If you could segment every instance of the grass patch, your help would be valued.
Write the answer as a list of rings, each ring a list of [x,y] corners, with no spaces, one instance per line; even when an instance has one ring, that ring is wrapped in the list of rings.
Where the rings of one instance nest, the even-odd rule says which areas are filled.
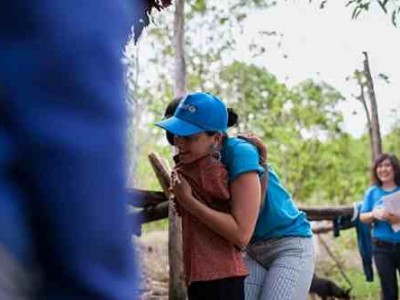
[[[352,299],[363,300],[373,300],[380,299],[380,285],[378,275],[374,268],[374,282],[367,282],[362,267],[361,258],[357,248],[356,232],[352,229],[340,231],[340,237],[333,238],[331,234],[326,234],[322,236],[324,240],[329,246],[330,250],[339,262],[342,268],[352,285],[351,295]],[[342,275],[331,257],[325,253],[316,266],[317,274],[332,280],[341,287],[345,289],[349,288],[349,285]],[[320,251],[324,252],[323,246]]]
[[[352,299],[369,300],[373,300],[380,299],[380,288],[379,279],[375,271],[374,278],[374,282],[367,282],[364,275],[363,271],[357,268],[346,268],[345,271],[346,275],[349,279],[353,286],[351,293]],[[347,288],[349,287],[348,284],[343,277],[338,271],[335,271],[330,274],[327,274],[327,276],[336,282],[339,286]]]
[[[142,225],[142,233],[145,234],[152,231],[157,231],[168,230],[168,219],[163,219],[161,220],[148,223]]]

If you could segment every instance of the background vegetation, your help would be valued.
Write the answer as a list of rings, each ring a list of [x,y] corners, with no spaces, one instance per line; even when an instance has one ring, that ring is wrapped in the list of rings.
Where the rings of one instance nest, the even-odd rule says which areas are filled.
[[[349,204],[362,200],[364,192],[370,183],[369,173],[371,153],[368,131],[361,137],[354,137],[343,130],[343,113],[337,106],[344,101],[356,101],[356,99],[346,99],[337,89],[322,80],[309,79],[290,87],[264,67],[237,60],[233,55],[235,47],[240,41],[234,39],[243,28],[243,24],[251,10],[268,8],[275,5],[275,1],[243,1],[239,0],[219,1],[192,0],[187,2],[185,14],[185,38],[185,56],[188,75],[186,88],[190,91],[209,91],[218,95],[239,113],[239,125],[229,133],[234,135],[240,132],[250,131],[261,137],[268,146],[269,162],[275,168],[296,202],[308,205],[334,205]],[[173,16],[169,13],[160,13],[154,20],[155,25],[147,28],[146,46],[128,44],[125,53],[127,68],[128,104],[130,108],[130,117],[128,171],[130,175],[128,184],[141,188],[156,190],[160,189],[147,159],[148,153],[155,151],[167,159],[172,157],[162,132],[153,125],[154,121],[160,119],[167,104],[173,97],[173,57],[172,32]],[[366,284],[359,263],[352,263],[356,254],[355,232],[350,230],[330,244],[335,254],[347,268],[347,275],[352,279],[354,299],[379,299],[379,283]],[[383,138],[383,151],[400,155],[400,116],[397,121]],[[336,279],[343,287],[347,285],[330,259],[319,265],[319,272]],[[349,1],[348,5],[354,10],[353,18],[366,10],[372,1]],[[265,44],[253,42],[246,47],[255,57],[266,51]],[[144,226],[144,232],[157,228],[165,228],[166,220]],[[276,31],[264,31],[264,37],[275,41],[281,37]],[[393,6],[388,13],[395,25],[398,11],[397,6]],[[322,9],[327,1],[319,1]]]
[[[212,92],[218,95],[239,113],[240,123],[231,133],[251,131],[263,138],[269,149],[269,162],[273,165],[296,200],[305,204],[347,204],[362,199],[364,191],[369,184],[369,170],[371,157],[369,139],[367,129],[362,137],[356,138],[342,130],[343,114],[338,108],[339,103],[345,101],[356,101],[356,99],[345,99],[339,91],[322,80],[307,80],[292,87],[280,81],[268,69],[237,60],[231,55],[239,41],[235,40],[235,32],[241,31],[243,22],[253,9],[266,9],[270,6],[274,5],[274,1],[246,1],[246,5],[240,0],[216,1],[192,0],[186,7],[185,42],[185,55],[188,77],[188,91],[204,90]],[[128,92],[130,96],[128,103],[135,108],[131,122],[129,151],[136,154],[136,162],[131,162],[130,166],[137,166],[135,174],[130,183],[146,188],[156,188],[156,182],[152,180],[152,171],[148,165],[146,155],[151,151],[156,151],[168,159],[170,149],[166,145],[162,132],[152,124],[161,118],[166,105],[173,97],[173,78],[172,14],[163,13],[157,15],[154,21],[156,25],[148,28],[146,42],[151,44],[146,49],[140,44],[135,48],[131,42],[127,47],[126,52]],[[383,149],[397,154],[400,153],[400,118],[383,138]],[[248,46],[248,51],[258,56],[265,46],[253,43]],[[275,38],[278,33],[265,31],[265,35]]]

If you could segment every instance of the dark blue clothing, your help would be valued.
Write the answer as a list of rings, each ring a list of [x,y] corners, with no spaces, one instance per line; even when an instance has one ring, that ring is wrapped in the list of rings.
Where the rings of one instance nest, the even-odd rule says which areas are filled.
[[[398,276],[397,274],[400,270],[400,243],[388,243],[380,241],[375,241],[374,258],[375,263],[379,276],[381,287],[381,300],[398,300]]]
[[[38,295],[45,299],[132,299],[135,286],[135,272],[125,207],[123,155],[125,118],[123,72],[120,61],[124,45],[130,32],[130,24],[134,18],[134,1],[112,0],[63,1],[59,0],[5,1],[0,0],[0,241],[28,270],[38,266],[43,273],[43,284]]]
[[[337,218],[333,221],[334,231],[334,237],[338,237],[340,234],[340,230],[346,229],[354,226],[356,230],[358,250],[362,260],[364,274],[367,282],[371,282],[374,280],[374,276],[372,264],[373,251],[373,247],[371,235],[371,225],[360,222],[360,215],[361,209],[363,202],[354,203],[354,211],[353,216],[342,216]]]
[[[374,280],[373,268],[372,267],[373,247],[371,233],[371,225],[360,222],[360,215],[362,204],[362,202],[360,202],[355,205],[355,209],[357,209],[357,214],[354,220],[357,236],[358,248],[360,255],[362,259],[364,273],[366,278],[366,281],[371,282]]]

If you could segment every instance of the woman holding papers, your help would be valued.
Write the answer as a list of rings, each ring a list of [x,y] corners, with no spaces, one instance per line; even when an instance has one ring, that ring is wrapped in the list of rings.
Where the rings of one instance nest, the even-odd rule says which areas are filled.
[[[373,184],[366,192],[360,216],[361,221],[373,225],[372,237],[375,245],[374,252],[374,259],[380,279],[381,287],[381,299],[388,300],[398,300],[398,294],[397,271],[400,271],[400,166],[398,160],[394,155],[388,154],[383,154],[376,159],[372,171],[372,176]]]

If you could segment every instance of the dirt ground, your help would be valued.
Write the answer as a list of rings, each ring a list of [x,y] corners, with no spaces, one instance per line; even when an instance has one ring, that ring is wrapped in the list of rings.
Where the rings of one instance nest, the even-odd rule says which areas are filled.
[[[138,253],[138,261],[141,267],[141,300],[161,300],[168,299],[168,235],[167,231],[153,231],[142,235],[140,238],[135,238],[134,242]]]

